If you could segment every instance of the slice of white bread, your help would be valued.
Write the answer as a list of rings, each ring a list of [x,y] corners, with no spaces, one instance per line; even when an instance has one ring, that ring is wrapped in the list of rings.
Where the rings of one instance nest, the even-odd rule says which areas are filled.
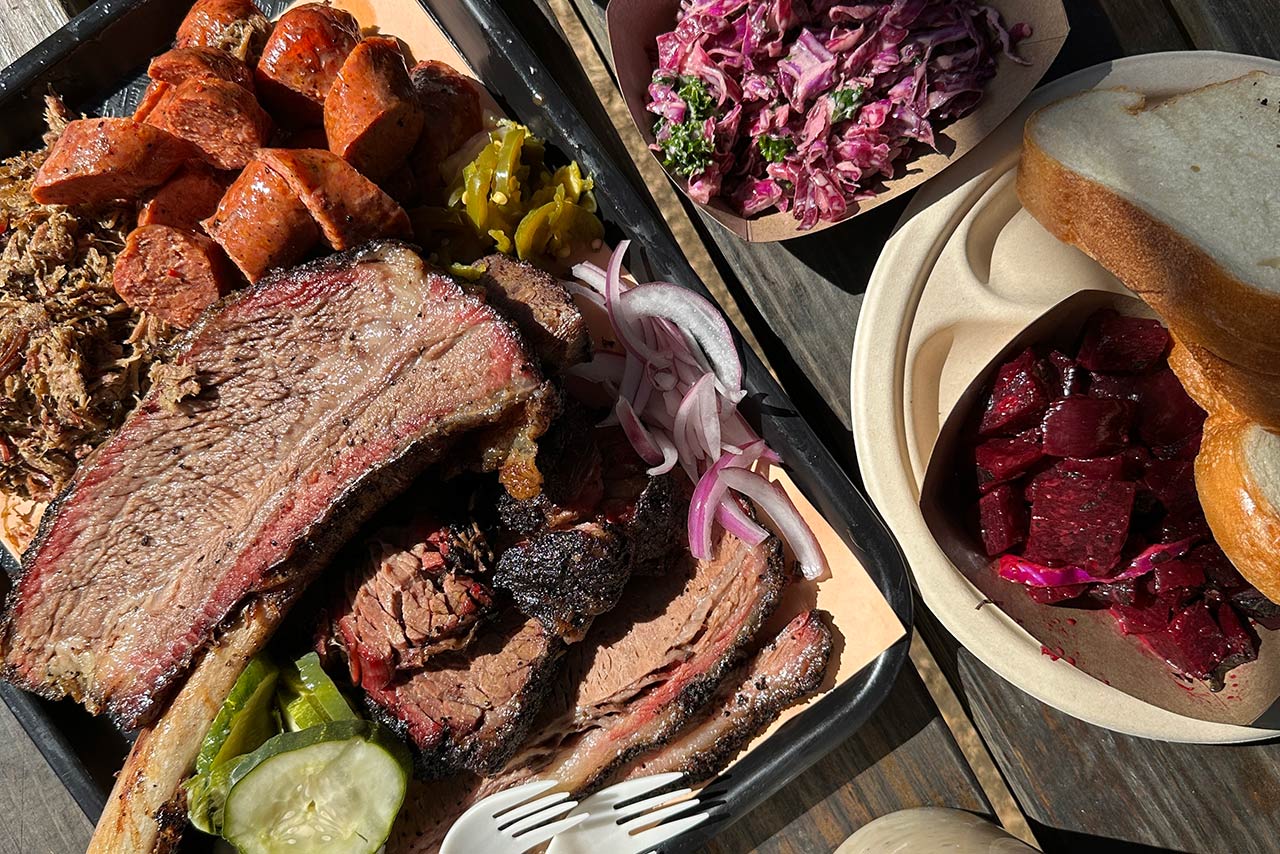
[[[1220,358],[1208,350],[1195,344],[1181,341],[1175,328],[1174,333],[1176,345],[1170,356],[1170,365],[1186,387],[1189,393],[1206,411],[1213,411],[1227,404],[1249,419],[1257,422],[1268,429],[1280,432],[1280,375],[1251,370]],[[1189,386],[1188,375],[1198,375],[1198,382],[1211,391],[1198,393]],[[1206,393],[1219,400],[1216,406],[1207,405],[1201,398]]]
[[[1196,484],[1204,512],[1215,539],[1240,573],[1271,601],[1280,603],[1280,452],[1280,436],[1228,409],[1211,412],[1206,423],[1200,452],[1195,461]]]
[[[1104,265],[1165,318],[1187,344],[1203,348],[1224,361],[1257,372],[1280,373],[1280,78],[1259,72],[1172,98],[1148,108],[1143,95],[1123,90],[1092,90],[1043,108],[1027,121],[1017,187],[1024,206],[1059,239],[1077,246]]]

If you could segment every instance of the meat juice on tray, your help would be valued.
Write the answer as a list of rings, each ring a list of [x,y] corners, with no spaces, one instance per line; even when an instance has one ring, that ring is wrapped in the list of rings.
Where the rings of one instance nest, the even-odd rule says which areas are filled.
[[[1108,609],[1121,633],[1137,636],[1178,673],[1221,690],[1226,672],[1257,657],[1260,640],[1249,622],[1280,628],[1280,610],[1241,577],[1214,541],[1196,493],[1194,470],[1205,414],[1186,393],[1166,361],[1172,339],[1160,322],[1102,310],[1090,317],[1075,356],[1046,348],[1029,348],[1001,365],[984,399],[981,417],[969,438],[976,481],[977,525],[985,553],[996,560],[999,577],[1025,587],[1028,597],[1047,606]]]

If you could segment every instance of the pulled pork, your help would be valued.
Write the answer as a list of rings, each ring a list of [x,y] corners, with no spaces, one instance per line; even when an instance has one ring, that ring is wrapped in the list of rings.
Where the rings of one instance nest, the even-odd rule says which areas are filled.
[[[111,433],[148,388],[152,365],[157,363],[173,331],[164,323],[130,308],[115,293],[112,282],[114,260],[136,219],[133,203],[70,207],[35,204],[30,195],[31,180],[71,116],[58,98],[47,98],[45,148],[0,161],[0,384],[0,491],[25,499],[48,501],[67,483],[79,461]]]

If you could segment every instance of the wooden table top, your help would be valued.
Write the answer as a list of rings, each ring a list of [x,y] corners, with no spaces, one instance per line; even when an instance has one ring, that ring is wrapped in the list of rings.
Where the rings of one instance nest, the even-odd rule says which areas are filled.
[[[919,673],[907,667],[882,707],[863,728],[752,814],[720,835],[709,850],[717,852],[831,852],[852,832],[875,816],[916,805],[951,806],[994,817],[1006,784],[1046,851],[1274,852],[1280,832],[1280,746],[1210,747],[1163,744],[1116,735],[1065,717],[1005,683],[958,645],[923,612],[918,626],[964,708],[949,709],[946,722]],[[785,387],[852,472],[857,473],[849,424],[848,367],[860,299],[878,253],[906,203],[900,200],[836,229],[783,244],[747,245],[708,221],[698,220],[698,233]],[[1068,0],[1073,32],[1050,77],[1122,55],[1189,48],[1216,49],[1280,57],[1280,5],[1271,0]],[[0,854],[82,851],[91,828],[11,714],[0,704]],[[84,5],[83,0],[3,0],[0,10],[0,66],[11,61]],[[591,90],[549,13],[548,1],[506,0],[508,11],[570,92]],[[577,0],[582,19],[598,37],[602,29],[602,3]],[[608,116],[588,105],[587,117],[607,129]],[[988,750],[1000,771],[983,763]]]

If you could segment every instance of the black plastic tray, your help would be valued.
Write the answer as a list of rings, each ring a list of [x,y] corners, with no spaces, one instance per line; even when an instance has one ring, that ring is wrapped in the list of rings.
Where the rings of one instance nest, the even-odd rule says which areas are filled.
[[[740,760],[707,791],[720,804],[714,820],[667,845],[666,851],[690,850],[762,802],[854,732],[887,695],[907,655],[912,614],[910,585],[901,553],[879,517],[749,348],[744,350],[745,384],[751,395],[744,409],[783,457],[794,480],[853,549],[908,631],[908,635]],[[623,231],[645,250],[648,269],[656,278],[682,283],[706,293],[646,195],[636,190],[634,174],[609,158],[607,149],[495,0],[417,0],[433,15],[507,111],[595,175],[598,201],[614,238]],[[0,73],[0,155],[6,156],[36,143],[42,130],[42,96],[53,87],[74,109],[90,114],[128,114],[141,94],[147,60],[167,47],[189,3],[170,0],[101,0]],[[124,740],[96,725],[77,707],[45,703],[5,685],[0,693],[88,817],[97,819],[114,769],[123,760]],[[282,11],[286,2],[258,0],[270,15]],[[5,554],[6,569],[17,569]]]

